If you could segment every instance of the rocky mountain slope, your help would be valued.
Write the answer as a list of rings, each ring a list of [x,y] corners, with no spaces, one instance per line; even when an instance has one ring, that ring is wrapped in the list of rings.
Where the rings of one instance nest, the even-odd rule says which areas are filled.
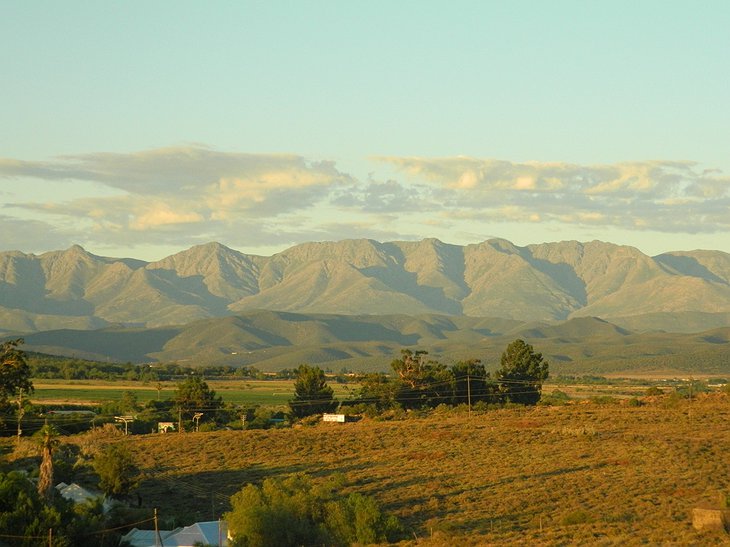
[[[247,255],[215,243],[197,246],[156,262],[95,256],[78,247],[36,255],[14,251],[0,253],[0,333],[23,333],[62,328],[91,329],[114,325],[156,327],[237,314],[258,309],[327,314],[440,314],[454,316],[494,317],[523,321],[560,321],[580,317],[599,317],[634,330],[662,329],[689,332],[730,325],[730,255],[719,251],[676,252],[650,257],[634,248],[596,241],[585,243],[571,241],[519,247],[497,238],[469,246],[450,245],[432,238],[416,242],[379,242],[367,239],[301,244],[269,257]]]

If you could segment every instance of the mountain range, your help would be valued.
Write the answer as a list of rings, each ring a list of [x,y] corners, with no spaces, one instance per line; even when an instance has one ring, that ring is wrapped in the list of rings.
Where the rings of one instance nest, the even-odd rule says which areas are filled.
[[[307,362],[335,368],[383,370],[403,346],[418,347],[448,361],[478,357],[495,364],[503,348],[516,336],[532,342],[550,358],[554,371],[568,372],[646,370],[726,373],[730,349],[730,255],[719,251],[673,252],[651,257],[634,248],[596,241],[547,243],[520,247],[500,238],[462,247],[428,239],[416,242],[379,242],[367,239],[303,244],[269,257],[244,254],[217,243],[196,246],[156,262],[97,256],[78,246],[37,255],[15,251],[0,253],[0,336],[24,336],[29,350],[94,359],[141,362],[174,361],[207,364],[255,365],[264,370],[278,370]]]
[[[245,254],[216,243],[196,246],[155,262],[96,256],[78,246],[37,255],[13,251],[0,253],[0,333],[7,335],[67,328],[84,330],[118,326],[155,327],[186,324],[201,319],[230,316],[256,310],[266,310],[347,315],[429,314],[499,318],[521,321],[563,321],[580,317],[598,317],[634,331],[661,330],[693,332],[730,325],[730,254],[718,251],[671,252],[651,257],[632,247],[596,241],[583,243],[574,241],[517,246],[503,239],[491,239],[478,244],[458,246],[431,239],[414,242],[380,242],[364,239],[301,244],[269,257]]]

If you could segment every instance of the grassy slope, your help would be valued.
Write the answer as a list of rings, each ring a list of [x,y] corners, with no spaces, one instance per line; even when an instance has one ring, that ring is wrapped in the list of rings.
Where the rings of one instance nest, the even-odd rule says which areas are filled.
[[[688,403],[684,400],[673,407],[663,400],[640,408],[615,405],[578,404],[564,407],[498,410],[470,417],[454,413],[394,422],[363,421],[346,425],[322,424],[315,427],[267,431],[239,431],[139,436],[128,439],[146,478],[140,490],[145,506],[159,507],[163,519],[175,514],[178,521],[218,518],[227,507],[228,497],[248,482],[258,482],[270,476],[304,471],[320,478],[336,472],[344,473],[354,490],[372,495],[405,522],[410,537],[434,545],[499,543],[560,544],[635,544],[646,543],[710,544],[727,541],[727,536],[693,531],[691,524],[691,508],[717,499],[719,491],[730,491],[726,457],[730,450],[730,399],[716,395]],[[589,522],[571,525],[563,523],[566,517],[582,510]]]

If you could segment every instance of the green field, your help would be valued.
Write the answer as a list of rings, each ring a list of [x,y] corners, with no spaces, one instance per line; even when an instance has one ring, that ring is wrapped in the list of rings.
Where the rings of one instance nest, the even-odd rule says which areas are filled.
[[[156,383],[143,384],[131,381],[67,380],[44,380],[34,380],[35,391],[31,399],[34,404],[86,404],[93,405],[121,399],[125,391],[133,391],[137,397],[138,402],[143,404],[148,401],[158,399],[163,400],[173,398],[176,387],[175,382],[162,382],[159,394]],[[208,385],[229,404],[283,406],[293,397],[293,380],[207,380]],[[338,399],[348,398],[358,386],[354,384],[340,384],[332,382],[331,385]]]

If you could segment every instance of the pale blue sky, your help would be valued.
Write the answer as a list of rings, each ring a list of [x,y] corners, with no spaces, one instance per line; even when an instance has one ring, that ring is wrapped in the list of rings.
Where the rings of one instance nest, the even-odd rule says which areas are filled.
[[[363,237],[381,240],[433,237],[461,245],[500,236],[521,244],[568,239],[599,239],[636,246],[650,254],[679,249],[710,248],[730,251],[730,2],[317,2],[3,2],[0,6],[0,68],[2,76],[0,115],[0,248],[40,252],[79,243],[98,254],[156,259],[211,239],[246,252],[269,254],[301,241]]]

